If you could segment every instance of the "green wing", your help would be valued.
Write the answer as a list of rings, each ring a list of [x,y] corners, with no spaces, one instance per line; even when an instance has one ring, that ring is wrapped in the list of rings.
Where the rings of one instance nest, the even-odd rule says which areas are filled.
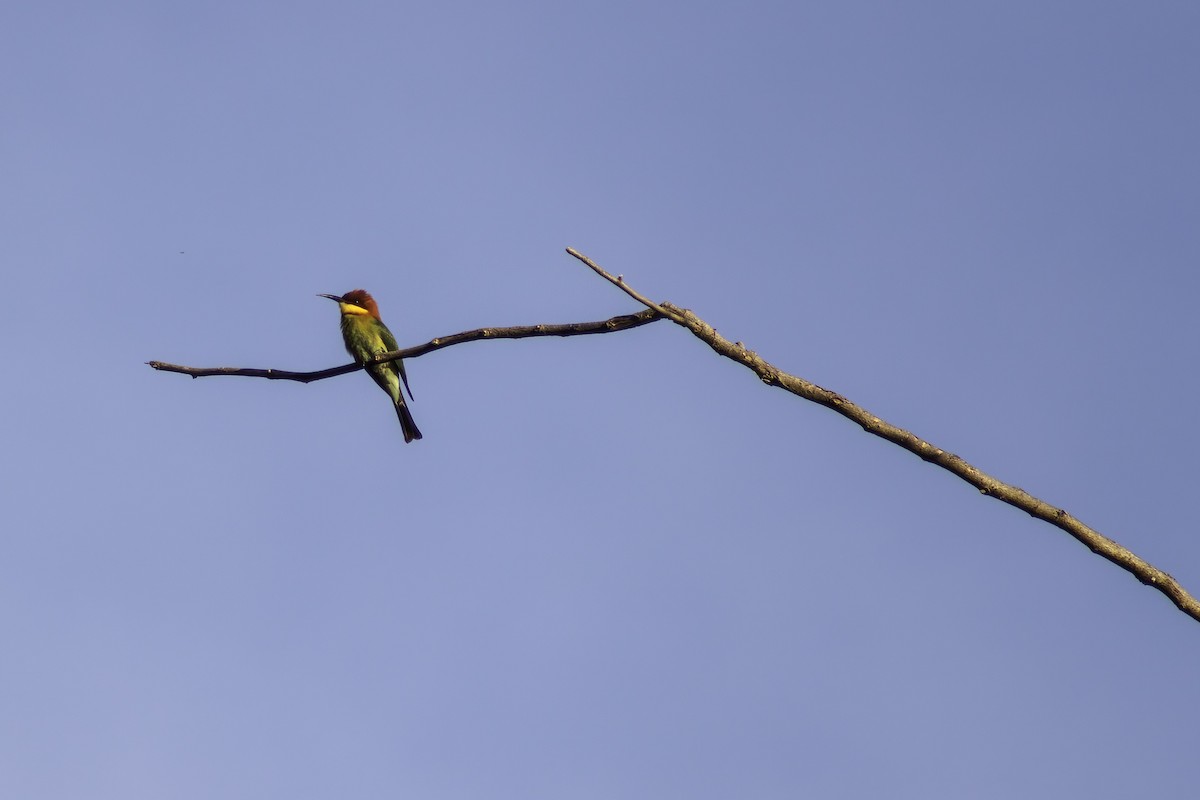
[[[380,326],[380,337],[384,346],[387,351],[394,351],[400,349],[395,338],[387,327],[381,321]],[[398,373],[410,398],[415,400],[408,385],[405,369],[402,360],[396,360],[391,363]]]

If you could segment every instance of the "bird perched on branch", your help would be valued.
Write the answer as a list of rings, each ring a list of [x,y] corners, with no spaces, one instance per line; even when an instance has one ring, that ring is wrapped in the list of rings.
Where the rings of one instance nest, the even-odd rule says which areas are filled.
[[[380,318],[377,304],[369,293],[361,289],[357,289],[340,296],[325,294],[318,295],[338,302],[341,316],[340,325],[345,347],[357,363],[362,364],[379,354],[399,349],[395,338]],[[366,370],[379,387],[388,393],[394,403],[406,444],[422,437],[406,405],[401,385],[411,395],[402,361],[398,359],[394,361],[367,366]]]

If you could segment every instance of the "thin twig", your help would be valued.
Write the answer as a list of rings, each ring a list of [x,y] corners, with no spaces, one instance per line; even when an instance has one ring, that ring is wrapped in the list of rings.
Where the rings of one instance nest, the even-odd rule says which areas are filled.
[[[624,291],[627,294],[650,309],[656,311],[663,316],[677,323],[682,324],[682,320],[678,315],[655,303],[639,293],[625,283],[622,275],[614,276],[602,268],[589,258],[572,248],[567,248],[566,252],[579,260],[603,278]]]
[[[1169,574],[1155,567],[1115,541],[1101,534],[1062,509],[1055,507],[1019,488],[1005,483],[983,472],[958,456],[943,450],[907,431],[884,421],[841,395],[778,369],[739,342],[731,342],[718,334],[713,327],[690,311],[667,303],[655,304],[636,292],[621,279],[615,279],[592,261],[569,247],[567,252],[649,308],[686,328],[720,355],[739,363],[751,370],[766,384],[782,388],[798,396],[824,406],[861,425],[865,431],[898,445],[926,461],[944,469],[977,488],[980,492],[1020,509],[1066,532],[1098,555],[1127,571],[1143,583],[1162,592],[1185,614],[1200,622],[1200,602],[1187,591]]]
[[[421,345],[381,354],[374,358],[371,363],[382,363],[402,358],[411,359],[458,344],[487,339],[514,339],[553,336],[570,336],[608,333],[635,328],[661,319],[660,312],[647,310],[635,314],[618,316],[605,320],[593,322],[482,328],[433,339]],[[308,383],[345,374],[361,369],[366,365],[350,364],[313,372],[297,372],[274,369],[220,367],[210,368],[183,366],[160,361],[148,361],[148,365],[157,370],[185,374],[194,378],[212,376],[234,376],[263,378],[273,380],[286,380]]]

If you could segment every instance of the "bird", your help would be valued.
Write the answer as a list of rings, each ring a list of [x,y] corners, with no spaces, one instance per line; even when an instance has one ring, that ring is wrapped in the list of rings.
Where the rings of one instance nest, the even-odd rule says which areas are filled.
[[[356,289],[342,295],[324,294],[317,295],[338,302],[340,314],[340,326],[346,350],[359,365],[379,354],[399,349],[395,338],[381,319],[376,301],[366,290]],[[412,398],[402,361],[398,359],[390,362],[371,365],[365,368],[376,384],[390,396],[395,407],[406,443],[423,438],[405,402],[401,384]]]

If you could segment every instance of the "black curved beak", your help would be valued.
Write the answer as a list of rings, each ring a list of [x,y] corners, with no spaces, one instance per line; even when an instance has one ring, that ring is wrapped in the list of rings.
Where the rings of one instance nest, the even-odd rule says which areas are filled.
[[[319,294],[316,296],[327,298],[340,303],[343,299],[339,296],[330,294]]]

